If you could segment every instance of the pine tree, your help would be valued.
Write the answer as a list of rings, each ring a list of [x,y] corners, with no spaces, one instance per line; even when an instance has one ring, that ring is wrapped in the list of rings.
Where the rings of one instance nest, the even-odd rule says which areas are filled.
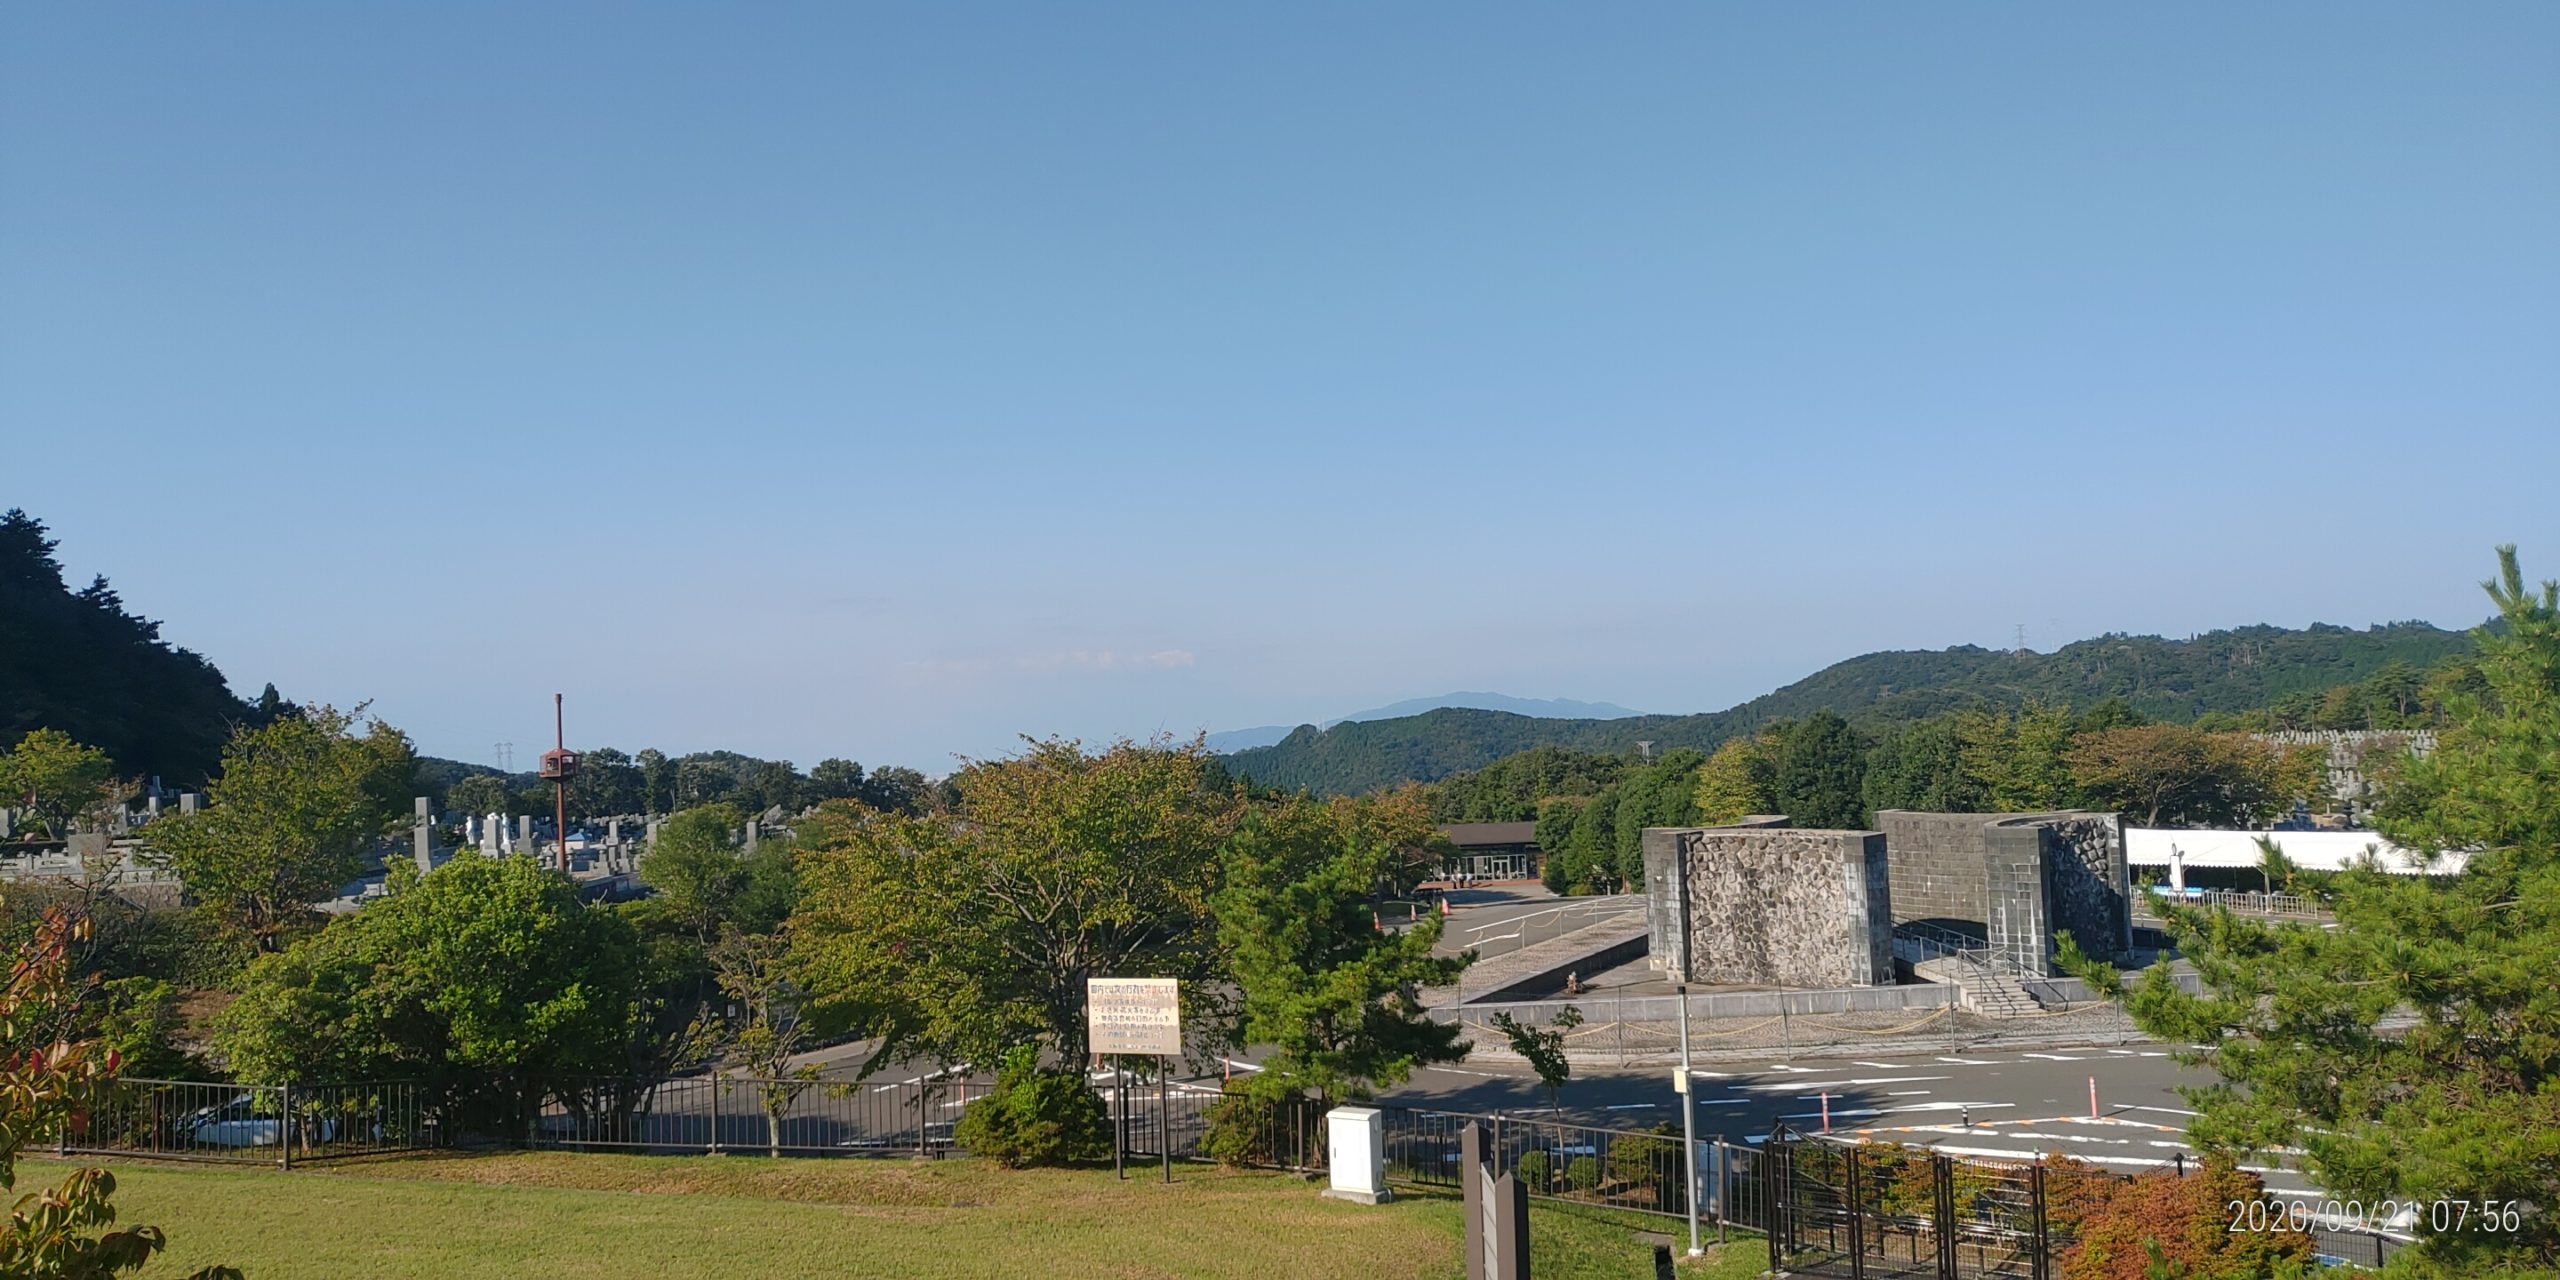
[[[2549,1274],[2560,1261],[2560,1059],[2560,709],[2560,583],[2526,589],[2512,547],[2500,548],[2501,577],[2486,584],[2500,619],[2477,632],[2482,691],[2454,696],[2435,753],[2411,764],[2382,807],[2382,830],[2405,848],[2467,853],[2460,873],[2430,878],[2351,868],[2315,890],[2335,915],[2335,929],[2245,920],[2220,911],[2167,907],[2179,950],[2194,964],[2208,994],[2185,995],[2161,966],[2130,984],[2065,948],[2072,969],[2122,1001],[2144,1031],[2164,1041],[2204,1046],[2192,1056],[2227,1082],[2189,1093],[2200,1112],[2189,1132],[2208,1151],[2239,1153],[2297,1146],[2317,1183],[2341,1199],[2468,1206],[2467,1213],[2420,1213],[2424,1250],[2409,1265],[2437,1275]],[[2382,1028],[2395,1014],[2416,1018],[2405,1033]]]

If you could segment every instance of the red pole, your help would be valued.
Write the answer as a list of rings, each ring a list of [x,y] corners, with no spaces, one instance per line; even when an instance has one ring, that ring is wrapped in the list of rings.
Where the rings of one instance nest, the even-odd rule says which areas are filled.
[[[566,875],[572,870],[566,843],[565,802],[566,775],[555,780],[556,796],[555,832],[559,867]],[[555,692],[555,750],[565,753],[565,737],[561,694]]]
[[[2093,1120],[2099,1118],[2098,1093],[2094,1075],[2088,1077],[2089,1084],[2090,1116]]]
[[[1821,1093],[1821,1128],[1823,1132],[1829,1132],[1831,1127],[1828,1104],[1828,1093]]]

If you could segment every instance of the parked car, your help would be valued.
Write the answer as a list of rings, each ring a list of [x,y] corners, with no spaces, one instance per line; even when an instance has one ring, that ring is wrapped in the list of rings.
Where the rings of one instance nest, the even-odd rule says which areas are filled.
[[[282,1133],[281,1118],[268,1109],[261,1108],[259,1095],[244,1091],[223,1102],[199,1109],[182,1118],[177,1127],[184,1140],[196,1145],[219,1147],[254,1147],[279,1145]],[[336,1121],[326,1116],[307,1116],[297,1119],[296,1134],[304,1143],[325,1143],[336,1138]]]

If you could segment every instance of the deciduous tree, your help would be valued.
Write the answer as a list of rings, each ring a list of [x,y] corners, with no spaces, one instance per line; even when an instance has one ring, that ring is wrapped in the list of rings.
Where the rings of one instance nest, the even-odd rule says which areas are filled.
[[[186,888],[252,937],[263,952],[277,949],[283,928],[358,876],[362,852],[407,821],[416,762],[406,737],[378,719],[357,726],[362,707],[353,716],[320,705],[261,727],[243,727],[224,750],[222,775],[209,786],[206,807],[191,815],[166,815],[146,828],[147,855],[176,871]]]
[[[801,830],[801,904],[794,924],[813,998],[828,1017],[882,1036],[874,1061],[917,1051],[948,1061],[994,1062],[1011,1046],[1036,1042],[1070,1063],[1085,1055],[1084,982],[1091,976],[1187,978],[1186,997],[1207,1002],[1219,966],[1209,902],[1217,884],[1218,853],[1243,804],[1198,743],[1144,745],[1123,741],[1092,754],[1071,740],[1032,741],[1020,757],[970,764],[955,779],[960,811],[913,817],[842,805],[826,805]]]
[[[6,756],[0,756],[0,800],[29,811],[56,839],[69,835],[72,818],[96,803],[113,778],[113,766],[105,751],[79,743],[64,732],[41,727],[26,734]]]
[[[389,896],[250,966],[241,994],[217,1020],[216,1042],[240,1078],[250,1082],[412,1080],[427,1084],[452,1105],[458,1122],[487,1124],[512,1137],[531,1122],[543,1097],[582,1078],[620,1071],[628,1061],[642,958],[630,924],[611,909],[587,907],[568,878],[520,854],[508,858],[458,857]]]

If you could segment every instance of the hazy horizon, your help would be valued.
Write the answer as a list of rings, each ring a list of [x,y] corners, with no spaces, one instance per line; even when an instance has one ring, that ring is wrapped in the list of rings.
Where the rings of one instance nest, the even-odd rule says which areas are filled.
[[[945,768],[1035,733],[1100,738],[1307,722],[1462,688],[1672,712],[1718,710],[1865,651],[2166,634],[2265,624],[2478,623],[2494,544],[2518,542],[2529,576],[2560,576],[2560,236],[2560,6],[2246,6],[1377,10],[780,7],[737,13],[626,9],[10,8],[0,18],[0,499],[47,522],[75,586],[95,572],[244,689],[374,708],[432,754],[486,762],[501,739],[527,767],[564,692],[573,742]]]

